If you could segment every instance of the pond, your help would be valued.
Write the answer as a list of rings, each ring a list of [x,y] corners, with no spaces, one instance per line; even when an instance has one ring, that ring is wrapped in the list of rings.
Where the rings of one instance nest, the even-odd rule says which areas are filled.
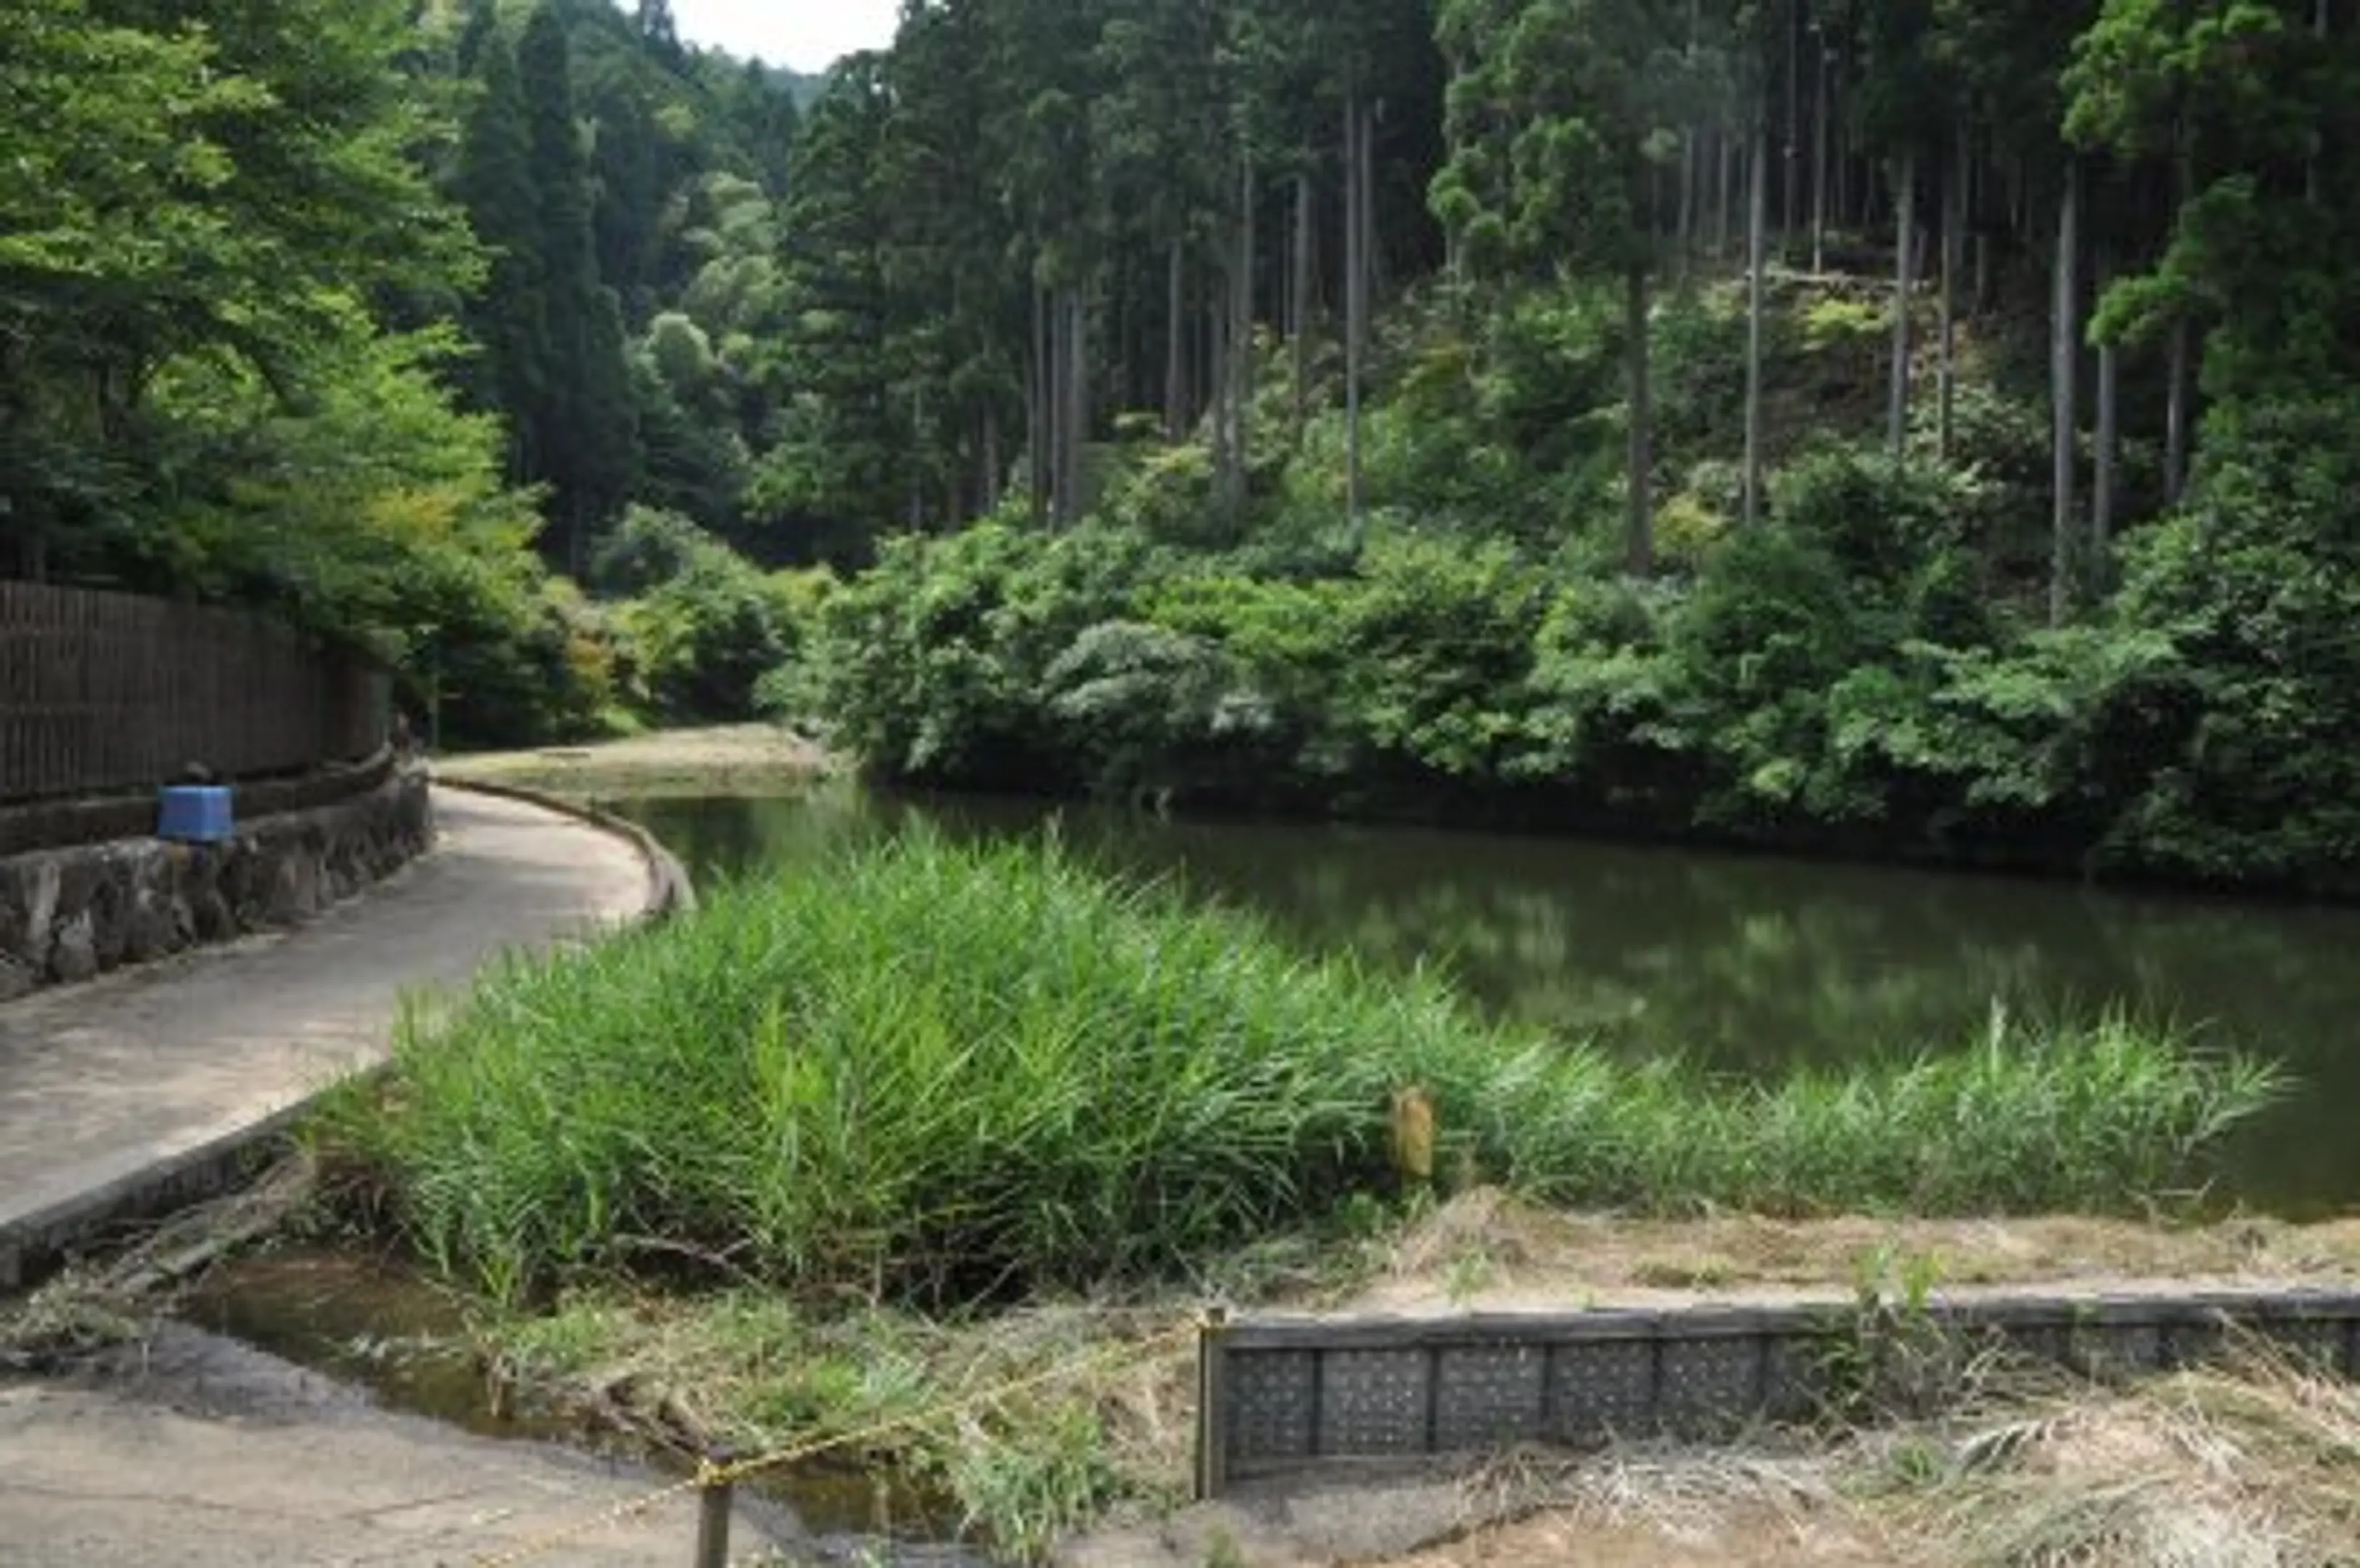
[[[888,795],[838,781],[779,798],[672,798],[604,801],[655,832],[698,877],[794,869],[847,840],[928,821],[952,835],[1055,833],[1091,861],[1124,873],[1175,877],[1192,891],[1257,909],[1297,941],[1391,966],[1439,965],[1482,1007],[1630,1054],[1680,1054],[1718,1073],[1760,1075],[1968,1040],[2000,1005],[2034,1017],[2120,1009],[2187,1026],[2205,1046],[2243,1048],[2284,1062],[2300,1091],[2230,1150],[2225,1195],[2251,1207],[2303,1219],[2360,1208],[2360,1144],[2345,1119],[2360,1097],[2360,911],[2086,888],[2075,884],[1544,838],[1295,823],[1171,822],[1134,813],[1030,801]]]

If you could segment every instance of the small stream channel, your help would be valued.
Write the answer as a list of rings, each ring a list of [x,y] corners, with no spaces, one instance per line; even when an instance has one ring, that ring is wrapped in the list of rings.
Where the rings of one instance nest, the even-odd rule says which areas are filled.
[[[409,1268],[389,1260],[342,1253],[285,1250],[250,1254],[211,1270],[180,1302],[181,1321],[370,1391],[380,1404],[488,1438],[563,1443],[681,1473],[680,1461],[613,1435],[594,1433],[563,1413],[500,1405],[475,1353],[463,1300]],[[989,1560],[939,1542],[955,1530],[956,1516],[890,1479],[843,1468],[806,1467],[780,1472],[750,1487],[760,1498],[791,1510],[821,1561],[924,1568],[983,1568]]]

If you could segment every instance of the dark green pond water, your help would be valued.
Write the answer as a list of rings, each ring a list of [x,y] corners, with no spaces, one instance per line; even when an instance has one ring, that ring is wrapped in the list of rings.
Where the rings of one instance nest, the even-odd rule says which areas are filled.
[[[2000,1004],[2030,1015],[2081,1014],[2115,1007],[2188,1026],[2206,1045],[2243,1048],[2278,1060],[2300,1078],[2300,1093],[2231,1150],[2225,1188],[2236,1202],[2300,1218],[2360,1209],[2360,1138],[2350,1129],[2360,1086],[2360,911],[2094,890],[2060,883],[1533,838],[1295,824],[1184,822],[1037,802],[891,797],[835,783],[790,799],[652,799],[606,802],[655,832],[698,877],[804,866],[836,843],[924,819],[955,834],[1039,834],[1054,820],[1067,844],[1114,870],[1180,877],[1191,890],[1257,908],[1305,944],[1349,949],[1382,965],[1440,964],[1485,1008],[1635,1054],[1676,1052],[1728,1074],[1763,1074],[1968,1040]]]

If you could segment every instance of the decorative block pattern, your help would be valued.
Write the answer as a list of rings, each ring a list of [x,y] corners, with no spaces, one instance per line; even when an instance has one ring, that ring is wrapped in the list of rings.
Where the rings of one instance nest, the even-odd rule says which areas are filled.
[[[2158,1314],[2134,1315],[2116,1311],[2103,1312],[2075,1332],[2071,1362],[2077,1369],[2095,1377],[2108,1379],[2150,1375],[2166,1367],[2166,1329]]]
[[[1427,1421],[1431,1357],[1425,1350],[1414,1349],[1340,1350],[1326,1354],[1320,1367],[1317,1453],[1326,1457],[1371,1457],[1429,1453]]]
[[[1762,1414],[1771,1422],[1788,1423],[1806,1421],[1817,1414],[1825,1399],[1830,1379],[1830,1364],[1839,1346],[1830,1330],[1777,1332],[1775,1328],[1765,1330]]]
[[[2349,1326],[2346,1321],[2302,1312],[2269,1315],[2258,1326],[2260,1335],[2294,1363],[2309,1370],[2343,1374],[2349,1372]]]
[[[1449,1347],[1439,1352],[1434,1439],[1436,1452],[1462,1452],[1544,1441],[1545,1437],[1550,1352],[1540,1345]]]
[[[1765,1336],[1732,1329],[1730,1333],[1663,1340],[1661,1351],[1661,1382],[1657,1394],[1656,1421],[1663,1430],[1676,1436],[1695,1439],[1724,1438],[1736,1434],[1759,1415],[1764,1400]]]
[[[1575,1341],[1558,1345],[1550,1360],[1549,1407],[1554,1418],[1546,1435],[1553,1442],[1576,1446],[1594,1445],[1615,1438],[1650,1435],[1655,1431],[1656,1340],[1652,1336]]]
[[[2166,1314],[2161,1327],[2164,1340],[2164,1366],[2176,1368],[2198,1364],[2220,1354],[2227,1339],[2226,1326],[2213,1309],[2191,1306]]]
[[[1307,1351],[1229,1353],[1227,1363],[1225,1429],[1231,1465],[1241,1472],[1259,1462],[1314,1458],[1314,1383],[1317,1356]]]

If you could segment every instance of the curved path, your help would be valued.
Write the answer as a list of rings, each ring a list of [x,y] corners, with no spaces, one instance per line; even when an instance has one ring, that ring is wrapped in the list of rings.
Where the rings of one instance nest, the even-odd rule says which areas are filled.
[[[407,997],[457,988],[499,952],[542,945],[644,918],[657,892],[650,864],[629,841],[546,808],[481,794],[437,789],[438,848],[395,877],[303,927],[0,1007],[0,1290],[21,1246],[59,1231],[82,1231],[158,1183],[251,1142],[337,1076],[382,1061]],[[455,1563],[517,1547],[661,1483],[642,1472],[533,1444],[498,1443],[371,1408],[364,1398],[261,1354],[168,1324],[157,1340],[65,1381],[0,1378],[0,1565],[369,1563]],[[694,1498],[680,1499],[540,1561],[623,1564],[686,1558],[694,1532]],[[771,1533],[745,1519],[749,1542]]]
[[[437,789],[438,848],[388,881],[300,928],[0,1006],[0,1290],[16,1283],[18,1256],[85,1236],[91,1226],[252,1138],[338,1077],[384,1060],[404,997],[459,987],[497,953],[638,920],[648,913],[655,879],[639,849],[624,838],[548,809],[481,794]]]

